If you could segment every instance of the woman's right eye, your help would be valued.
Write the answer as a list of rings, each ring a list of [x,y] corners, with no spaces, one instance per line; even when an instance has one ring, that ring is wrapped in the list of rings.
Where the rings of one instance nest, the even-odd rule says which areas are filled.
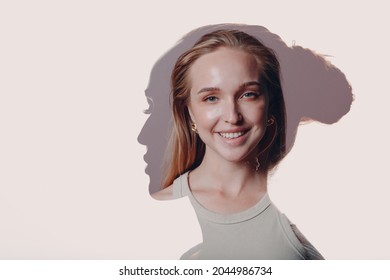
[[[206,96],[208,97],[204,98],[204,101],[209,102],[216,102],[217,101],[217,97],[213,96]]]

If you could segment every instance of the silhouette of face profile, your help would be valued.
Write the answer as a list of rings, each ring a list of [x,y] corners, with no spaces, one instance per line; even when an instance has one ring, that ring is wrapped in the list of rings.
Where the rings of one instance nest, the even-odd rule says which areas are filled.
[[[207,33],[221,29],[236,29],[247,33],[256,38],[269,48],[273,49],[279,61],[281,68],[282,85],[286,109],[287,125],[286,137],[287,153],[293,146],[298,126],[302,120],[313,120],[328,124],[334,123],[348,113],[353,100],[352,89],[342,72],[321,56],[308,49],[297,46],[288,47],[278,35],[271,33],[264,27],[252,25],[223,24],[202,27],[191,32],[157,61],[151,72],[149,83],[145,92],[146,97],[150,105],[149,116],[138,137],[138,142],[148,147],[144,159],[147,164],[145,171],[150,178],[149,192],[153,193],[161,189],[161,183],[163,174],[164,157],[167,146],[171,128],[170,87],[170,78],[173,67],[178,57],[184,52],[192,47],[200,37]]]
[[[150,193],[159,190],[161,185],[163,161],[164,155],[168,142],[170,127],[170,110],[168,100],[169,102],[169,90],[168,92],[169,84],[159,87],[163,92],[160,96],[153,93],[160,91],[151,84],[145,92],[149,105],[146,113],[150,114],[138,137],[138,142],[146,146],[148,150],[144,156],[144,159],[147,164],[145,171],[150,177]],[[169,77],[165,80],[169,83]]]

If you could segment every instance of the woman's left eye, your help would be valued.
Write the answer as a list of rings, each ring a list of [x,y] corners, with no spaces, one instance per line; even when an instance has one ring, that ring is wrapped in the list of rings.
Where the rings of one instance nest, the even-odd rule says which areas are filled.
[[[241,96],[244,98],[256,98],[258,95],[258,93],[254,92],[246,92]]]

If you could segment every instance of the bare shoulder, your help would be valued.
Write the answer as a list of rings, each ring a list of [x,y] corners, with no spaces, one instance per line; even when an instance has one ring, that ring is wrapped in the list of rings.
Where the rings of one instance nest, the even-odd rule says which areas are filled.
[[[172,185],[168,186],[168,187],[156,192],[152,194],[152,197],[157,200],[169,200],[173,199],[173,189]]]

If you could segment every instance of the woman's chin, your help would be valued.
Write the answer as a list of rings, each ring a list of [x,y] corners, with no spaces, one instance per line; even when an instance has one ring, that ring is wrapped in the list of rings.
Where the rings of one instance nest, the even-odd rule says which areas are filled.
[[[226,155],[222,157],[226,162],[234,163],[238,164],[242,164],[246,162],[247,161],[248,155],[244,154],[240,154],[238,155]]]

